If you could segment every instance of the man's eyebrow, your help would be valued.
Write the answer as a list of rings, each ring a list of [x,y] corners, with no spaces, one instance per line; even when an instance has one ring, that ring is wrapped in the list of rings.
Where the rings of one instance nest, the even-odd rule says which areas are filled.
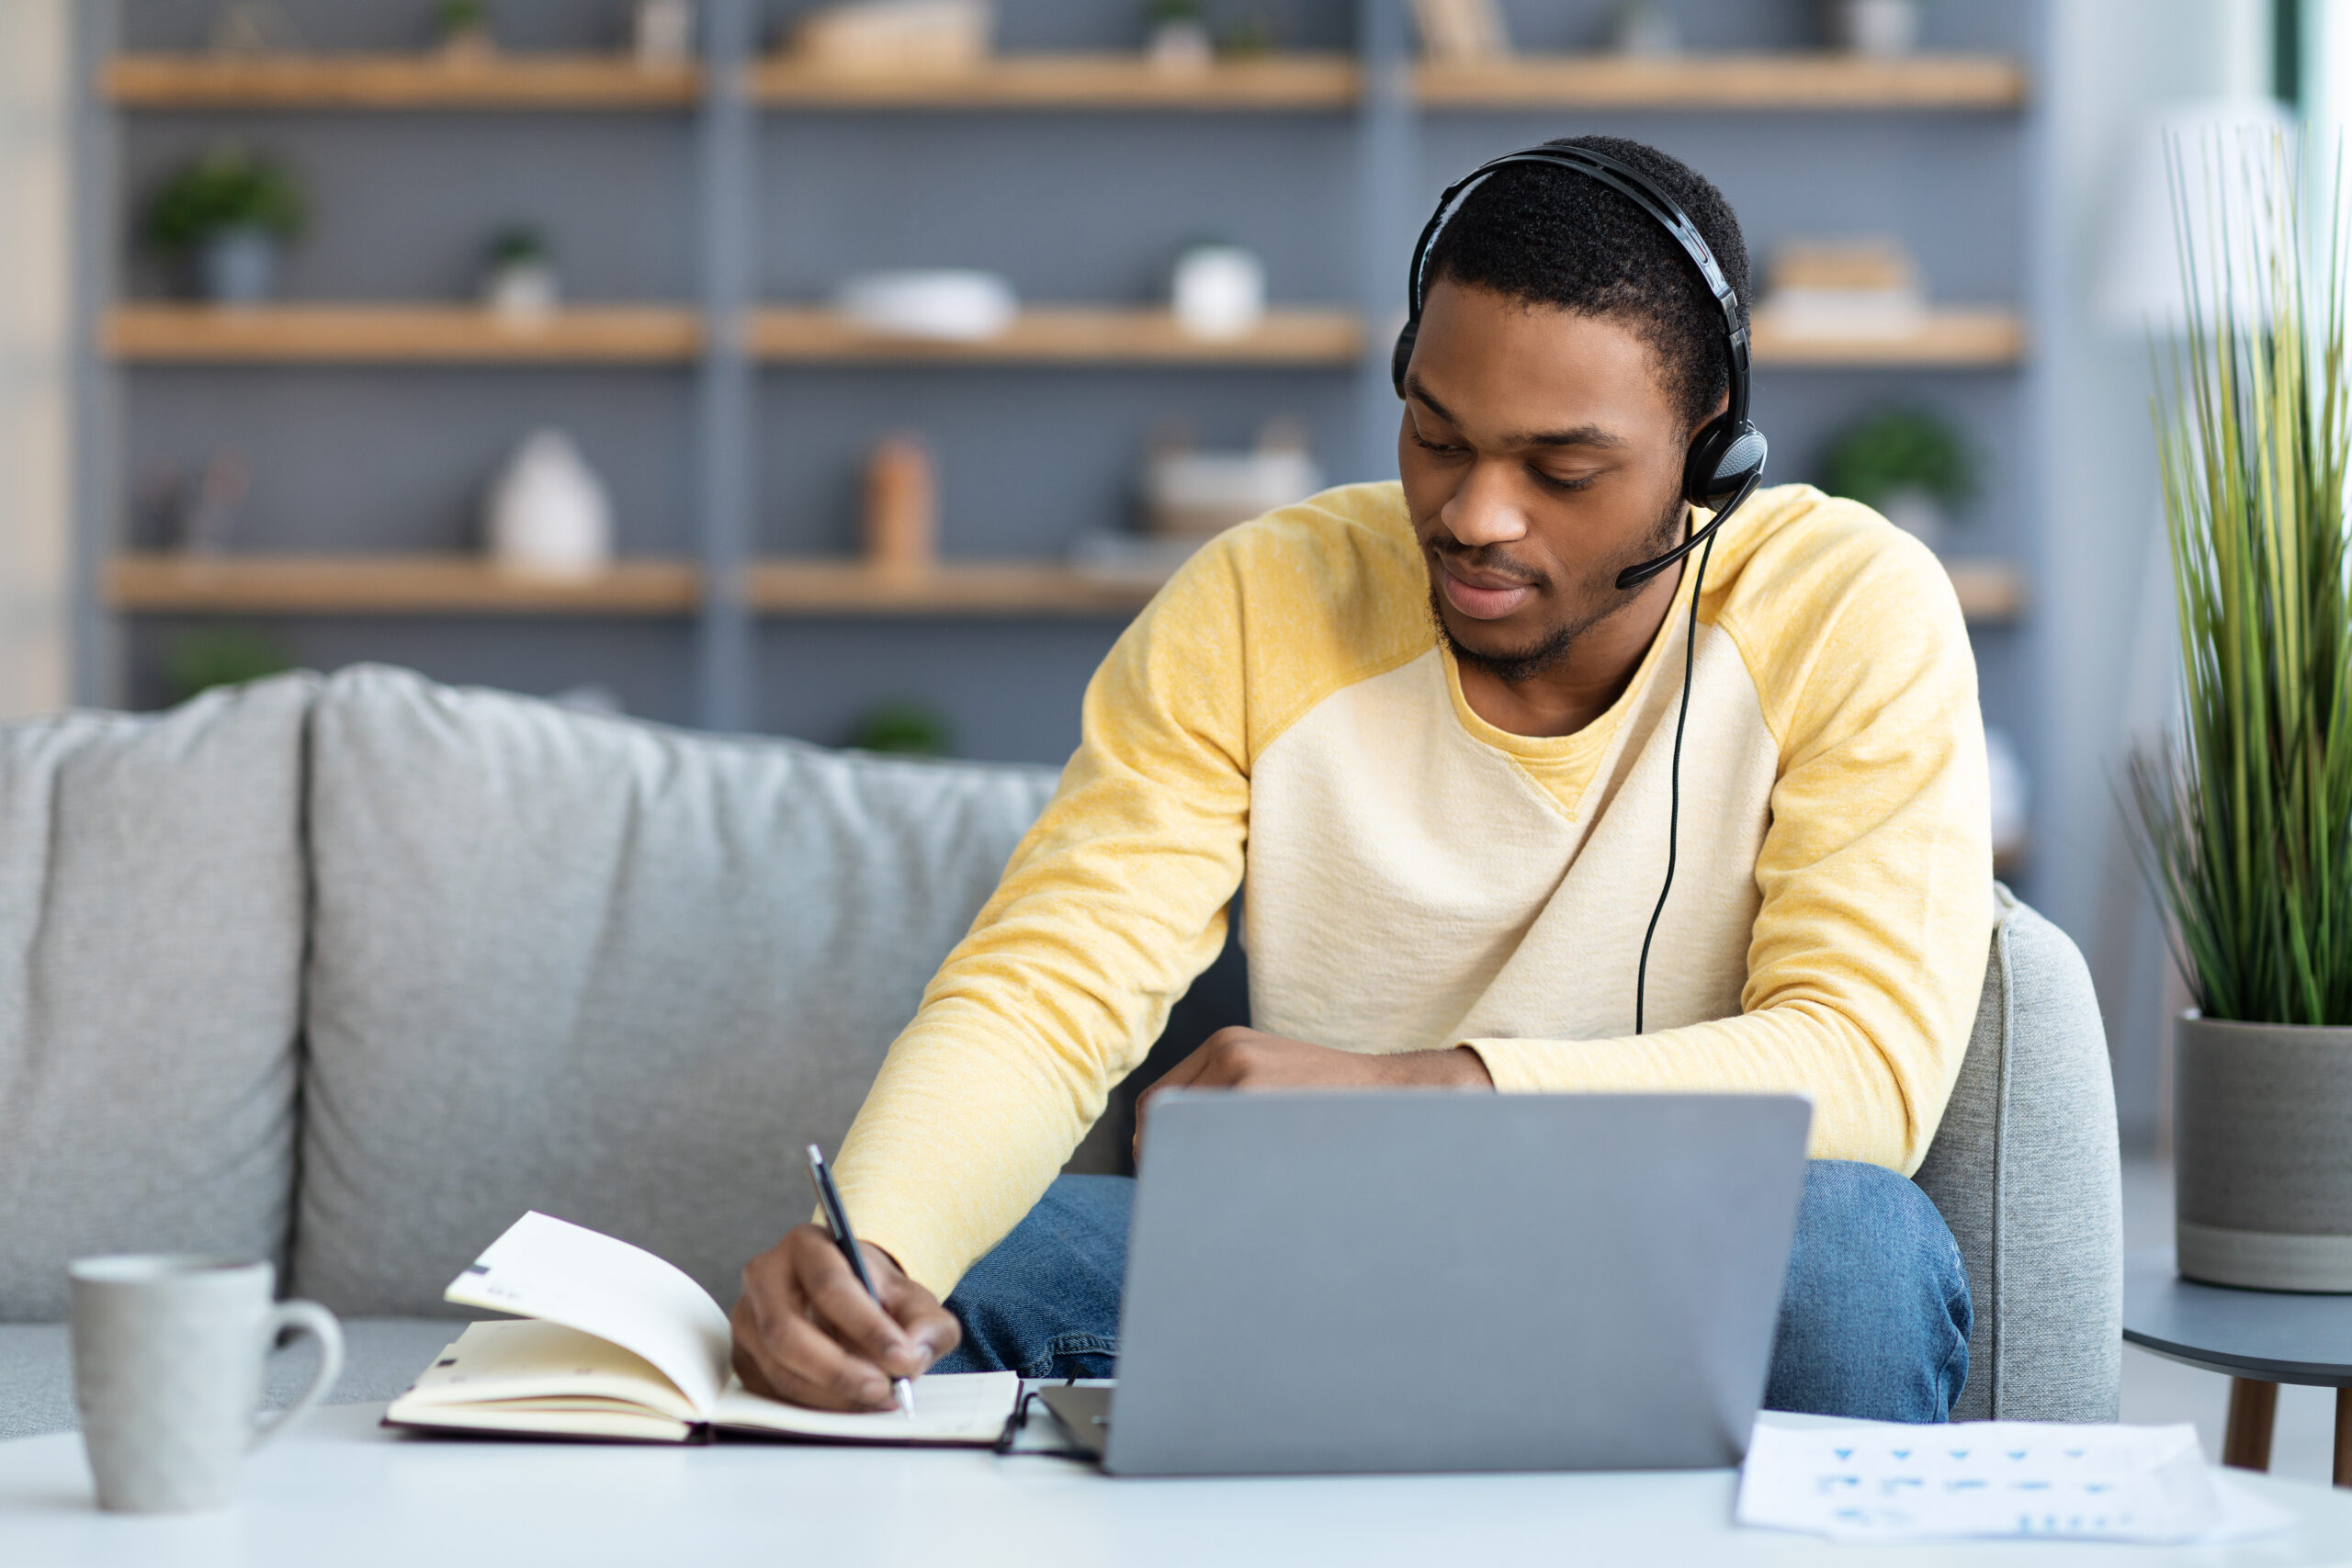
[[[1532,433],[1514,437],[1510,445],[1551,447],[1584,446],[1615,449],[1632,445],[1626,438],[1597,426],[1586,425],[1558,431]]]
[[[1531,433],[1511,437],[1507,444],[1511,446],[1561,447],[1578,446],[1618,449],[1631,446],[1627,438],[1596,425],[1584,425],[1556,431]],[[1446,423],[1459,426],[1460,419],[1431,395],[1419,377],[1408,378],[1407,391]]]

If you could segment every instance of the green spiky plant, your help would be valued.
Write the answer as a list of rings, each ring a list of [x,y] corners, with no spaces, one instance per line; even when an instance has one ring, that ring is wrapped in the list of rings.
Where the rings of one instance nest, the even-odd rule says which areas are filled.
[[[2345,353],[2346,247],[2341,202],[2331,224],[2323,275],[2307,255],[2284,142],[2275,137],[2265,147],[2238,150],[2242,169],[2192,190],[2175,159],[2176,213],[2188,289],[2188,328],[2160,383],[2155,412],[2182,649],[2182,708],[2179,739],[2133,757],[2130,776],[2143,865],[2167,912],[2176,958],[2204,1016],[2225,1021],[2298,1025],[2352,1025],[2352,586],[2347,585],[2346,489],[2352,425]],[[2196,256],[2185,218],[2192,202],[2204,203],[2218,234],[2242,224],[2258,245],[2214,244],[2217,262]]]

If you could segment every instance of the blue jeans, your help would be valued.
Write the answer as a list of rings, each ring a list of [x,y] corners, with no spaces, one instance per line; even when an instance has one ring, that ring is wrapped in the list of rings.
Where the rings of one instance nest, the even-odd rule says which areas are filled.
[[[1966,1379],[1972,1310],[1965,1272],[1953,1238],[1935,1206],[1915,1184],[1883,1168],[1846,1161],[1812,1161],[1807,1169],[1765,1397],[1767,1408],[1905,1422],[1945,1421]],[[964,1340],[936,1369],[943,1371],[1013,1371],[1035,1378],[1115,1376],[1116,1336],[1134,1181],[1130,1178],[1060,1177],[1015,1230],[966,1274],[946,1303],[963,1326]]]

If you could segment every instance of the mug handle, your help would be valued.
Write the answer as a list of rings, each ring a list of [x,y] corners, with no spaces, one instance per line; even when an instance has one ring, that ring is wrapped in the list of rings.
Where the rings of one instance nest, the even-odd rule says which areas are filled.
[[[291,1419],[313,1406],[335,1385],[344,1363],[344,1339],[338,1321],[327,1308],[308,1300],[290,1300],[274,1304],[266,1320],[263,1344],[266,1348],[275,1344],[280,1332],[289,1328],[314,1336],[320,1346],[320,1365],[309,1387],[283,1411],[257,1420],[248,1449],[257,1447],[282,1430]]]

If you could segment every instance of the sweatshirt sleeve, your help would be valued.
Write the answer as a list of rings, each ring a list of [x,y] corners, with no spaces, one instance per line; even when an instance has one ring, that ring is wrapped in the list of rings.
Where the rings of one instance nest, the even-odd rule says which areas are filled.
[[[925,990],[918,1013],[892,1046],[835,1164],[840,1185],[862,1237],[888,1250],[911,1276],[940,1297],[1031,1208],[1104,1108],[1110,1089],[1139,1064],[1164,1026],[1170,1007],[1223,946],[1227,908],[1242,874],[1250,795],[1235,570],[1226,552],[1213,546],[1198,554],[1126,630],[1088,685],[1080,742],[1050,804],[1016,849],[1000,886]]]
[[[1932,1139],[1960,1066],[1982,987],[1994,915],[1986,767],[1973,655],[1950,580],[1925,549],[1878,524],[1778,566],[1773,592],[1747,593],[1720,619],[1754,673],[1781,755],[1770,824],[1755,871],[1761,904],[1752,930],[1741,1016],[1635,1036],[1588,1041],[1472,1040],[1498,1089],[1793,1091],[1814,1100],[1810,1154],[1916,1171]]]

